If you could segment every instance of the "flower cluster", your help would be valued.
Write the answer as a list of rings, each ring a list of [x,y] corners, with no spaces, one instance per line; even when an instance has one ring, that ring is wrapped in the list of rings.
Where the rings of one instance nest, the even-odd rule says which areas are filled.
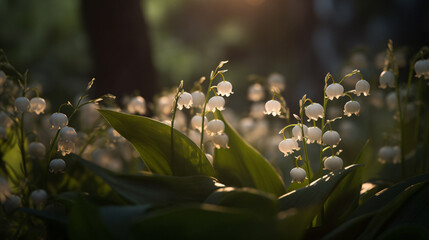
[[[317,143],[321,145],[321,157],[320,161],[323,161],[324,168],[330,171],[336,171],[343,168],[343,161],[338,155],[341,151],[335,152],[334,150],[339,144],[341,140],[340,134],[336,131],[332,129],[331,123],[341,118],[327,119],[326,115],[328,102],[345,96],[351,99],[344,104],[344,115],[350,117],[353,115],[358,115],[360,111],[360,104],[352,98],[351,94],[369,96],[370,85],[362,76],[358,70],[355,70],[344,76],[341,81],[335,82],[334,78],[329,73],[325,78],[324,101],[323,105],[313,101],[305,96],[300,101],[300,115],[293,115],[297,119],[298,123],[294,124],[290,124],[283,128],[279,133],[283,135],[283,139],[278,146],[279,150],[286,156],[303,149],[304,159],[300,156],[296,157],[295,163],[296,167],[292,169],[290,173],[292,181],[301,182],[306,177],[306,173],[312,172],[310,168],[309,160],[307,154],[307,144]],[[273,99],[265,103],[266,113],[275,116],[280,114],[281,103]],[[349,91],[345,92],[342,84],[343,80],[354,75],[360,75],[361,78],[355,83],[355,88]],[[308,122],[313,122],[313,126],[306,126],[304,123],[304,113],[307,118]],[[298,166],[298,160],[304,160],[306,170]],[[331,155],[322,159],[324,151],[331,149]],[[291,127],[291,133],[290,137],[286,137],[286,130]],[[316,126],[319,120],[321,120],[320,127]],[[332,83],[328,85],[329,80],[332,80]],[[299,142],[301,142],[302,147],[301,148]]]

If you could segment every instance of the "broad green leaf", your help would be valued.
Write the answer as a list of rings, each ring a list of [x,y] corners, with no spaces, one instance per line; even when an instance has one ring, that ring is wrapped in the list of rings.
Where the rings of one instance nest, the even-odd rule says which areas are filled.
[[[334,225],[339,222],[343,222],[346,217],[358,206],[359,202],[360,193],[362,184],[362,178],[364,167],[362,167],[354,171],[346,176],[338,185],[332,193],[328,199],[325,204],[325,209],[323,222],[329,225]],[[365,160],[370,158],[369,156],[365,156],[365,154],[369,141],[367,141],[357,156],[354,162],[356,164],[361,164],[365,165]]]
[[[302,218],[304,219],[302,223],[308,226],[312,221],[315,216],[319,213],[323,206],[326,200],[335,188],[340,182],[346,176],[357,169],[361,165],[351,165],[342,170],[330,173],[314,181],[308,186],[291,192],[284,195],[279,198],[279,206],[282,211],[290,209],[297,209],[299,213],[303,215]]]
[[[230,207],[242,209],[246,209],[252,211],[261,215],[274,216],[278,212],[277,200],[275,196],[255,189],[249,188],[239,188],[227,187],[218,190],[212,193],[205,201],[205,203],[218,205],[226,207]]]
[[[190,202],[201,202],[205,199],[213,192],[224,186],[213,178],[204,176],[199,176],[179,177],[160,175],[148,173],[143,173],[140,175],[132,175],[116,174],[106,169],[100,167],[86,160],[80,159],[81,163],[94,173],[103,179],[106,183],[110,185],[112,189],[124,198],[133,203],[138,204],[165,203]]]
[[[400,192],[398,196],[388,200],[384,205],[373,211],[362,213],[350,219],[323,238],[324,240],[335,239],[376,239],[379,235],[389,231],[386,230],[394,231],[396,228],[408,225],[429,227],[429,223],[427,216],[429,209],[427,202],[427,197],[429,193],[428,181],[424,182],[420,182],[412,185]]]
[[[425,226],[429,228],[429,222],[427,219],[427,215],[429,212],[428,199],[429,193],[428,182],[414,184],[405,190],[399,197],[393,200],[382,209],[377,212],[373,219],[369,222],[368,226],[359,238],[360,239],[374,239],[388,227],[389,225],[398,226],[405,223],[410,224],[416,224]]]
[[[279,234],[276,228],[276,224],[275,219],[269,220],[265,218],[260,218],[256,215],[246,211],[206,204],[200,205],[181,206],[158,210],[147,215],[133,227],[133,231],[135,238],[140,239],[214,239],[279,239]]]
[[[99,211],[96,206],[93,205],[82,197],[80,197],[75,203],[70,210],[67,227],[68,231],[68,235],[70,239],[82,240],[85,239],[89,240],[98,239],[114,239],[113,237],[107,228],[102,222],[101,217]]]
[[[204,154],[195,144],[192,140],[177,130],[173,129],[173,136],[174,158],[171,149],[171,130],[170,126],[155,120],[145,117],[127,114],[106,110],[98,110],[111,125],[118,132],[129,141],[131,142],[140,155],[145,164],[151,172],[164,175],[184,176],[199,175],[214,176],[214,170]]]
[[[285,186],[280,176],[273,167],[261,154],[242,139],[239,135],[223,118],[219,111],[215,115],[225,123],[225,132],[229,138],[229,149],[216,149],[214,157],[214,167],[218,174],[219,179],[228,186],[257,188],[259,190],[279,196],[285,193]]]
[[[366,213],[374,212],[380,209],[389,203],[393,199],[400,195],[404,190],[413,185],[422,182],[429,181],[429,173],[417,176],[405,180],[391,187],[390,187],[378,194],[377,194],[370,198],[355,210],[351,214],[348,219],[350,219]]]

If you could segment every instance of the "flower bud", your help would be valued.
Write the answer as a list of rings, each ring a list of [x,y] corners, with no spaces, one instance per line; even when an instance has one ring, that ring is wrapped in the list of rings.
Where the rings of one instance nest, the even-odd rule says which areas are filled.
[[[211,98],[210,98],[207,104],[207,110],[215,112],[216,109],[220,111],[224,110],[225,101],[223,97],[219,96],[215,96]]]
[[[424,77],[425,79],[429,79],[429,59],[422,59],[424,60],[420,60],[416,61],[414,68],[415,68],[416,76],[417,77]]]
[[[379,82],[380,80],[380,88],[385,89],[387,87],[394,88],[395,86],[395,76],[393,72],[391,71],[383,71],[380,75]]]
[[[258,83],[254,83],[256,84],[252,84],[248,89],[248,91],[247,95],[249,100],[255,102],[263,100],[265,97],[265,93],[264,89],[262,85]]]
[[[225,133],[221,133],[223,134],[213,136],[212,140],[214,145],[217,149],[224,148],[229,148],[228,143],[229,139],[227,135]]]
[[[59,173],[63,173],[65,168],[66,168],[66,162],[62,159],[54,159],[50,161],[49,166],[50,169],[48,170],[52,173],[56,173],[55,174]]]
[[[44,157],[46,152],[46,149],[43,143],[39,142],[31,142],[28,147],[28,150],[30,157],[35,158],[39,158],[39,159]]]
[[[298,150],[300,149],[296,140],[291,138],[286,138],[288,139],[283,140],[280,142],[278,147],[281,152],[285,154],[283,155],[286,156],[290,153],[291,153],[296,150]]]
[[[183,92],[179,97],[177,101],[177,106],[179,110],[182,110],[184,107],[188,109],[192,106],[193,102],[192,96],[191,94],[187,92]]]
[[[62,127],[59,134],[60,135],[60,139],[64,141],[69,141],[74,142],[77,137],[77,134],[74,128],[70,127]]]
[[[219,135],[223,133],[225,128],[225,123],[224,125],[223,121],[216,119],[215,119],[208,122],[206,130],[208,134],[213,136],[214,135]]]
[[[326,88],[326,94],[329,99],[332,100],[335,98],[337,98],[337,99],[342,96],[344,92],[344,88],[341,84],[335,83],[331,84]]]
[[[217,86],[218,93],[222,96],[224,96],[229,97],[231,93],[232,94],[233,94],[232,89],[232,84],[228,81],[222,81],[218,83]]]
[[[193,105],[194,108],[203,108],[205,101],[205,94],[200,91],[195,91],[190,95],[192,95]]]
[[[307,133],[308,131],[308,143],[312,143],[316,142],[320,144],[321,144],[322,132],[320,128],[316,127],[309,127]]]
[[[281,114],[281,105],[279,101],[275,100],[270,100],[265,103],[265,114],[270,115],[276,116]]]
[[[318,103],[313,103],[309,105],[305,108],[305,112],[306,116],[309,118],[309,122],[311,120],[313,120],[317,121],[318,118],[323,118],[324,113],[323,112],[323,106]]]
[[[362,94],[365,96],[367,96],[369,95],[370,87],[370,83],[369,85],[368,81],[362,79],[358,81],[355,86],[356,95],[359,96]]]
[[[196,116],[193,116],[191,120],[191,124],[192,128],[196,129],[201,132],[202,130],[202,122],[203,118],[199,115],[194,115]],[[206,129],[207,124],[208,120],[205,116],[204,118],[204,129]]]
[[[15,103],[14,104],[17,110],[21,113],[28,112],[30,109],[30,101],[25,97],[19,97],[15,99]]]
[[[127,105],[127,111],[131,114],[138,114],[142,115],[146,114],[147,109],[145,100],[144,98],[140,96],[136,96],[131,99]]]
[[[343,165],[343,161],[340,157],[336,156],[331,156],[327,158],[326,158],[324,162],[324,166],[326,170],[327,169],[333,172],[338,170],[342,169]]]
[[[31,191],[30,198],[35,206],[40,206],[47,202],[48,196],[48,195],[46,191],[42,189],[38,189],[38,190]]]
[[[399,147],[398,146],[392,147],[394,146],[384,146],[380,148],[378,152],[378,160],[379,162],[384,164],[387,163],[391,163],[396,164],[400,163],[400,157],[401,151]]]
[[[33,112],[38,115],[44,112],[44,111],[46,107],[46,102],[43,98],[37,97],[35,97],[30,100],[30,111]]]
[[[360,111],[360,106],[359,102],[355,101],[348,101],[344,106],[344,115],[348,116],[349,117],[353,114],[358,115]]]
[[[300,140],[301,142],[302,138],[302,130],[301,128],[302,124],[301,124],[294,126],[292,129],[293,138],[296,139]],[[304,131],[304,137],[307,137],[308,133],[308,127],[305,125],[303,125]]]
[[[75,150],[75,143],[72,141],[71,141],[60,139],[58,142],[58,151],[60,151],[63,157],[71,153]]]
[[[302,183],[306,177],[306,171],[303,169],[299,167],[294,167],[296,168],[292,168],[290,172],[291,180],[293,182]]]
[[[51,115],[49,121],[50,119],[51,128],[55,129],[57,130],[62,128],[63,127],[67,126],[68,122],[68,119],[66,115],[62,113],[57,113],[59,112],[55,113],[54,113]]]
[[[284,90],[286,86],[285,85],[285,81],[284,76],[278,73],[273,73],[268,76],[268,83],[270,87],[271,90],[276,92],[280,92]]]
[[[326,131],[323,135],[323,143],[329,145],[333,147],[336,147],[339,143],[341,140],[339,133],[337,131],[329,130],[330,131]]]

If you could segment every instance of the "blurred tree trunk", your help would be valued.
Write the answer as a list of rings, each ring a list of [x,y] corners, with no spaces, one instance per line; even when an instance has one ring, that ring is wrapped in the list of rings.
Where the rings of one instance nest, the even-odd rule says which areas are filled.
[[[151,57],[151,51],[148,33],[148,29],[143,15],[143,11],[140,0],[126,0],[122,1],[114,0],[81,0],[84,24],[89,38],[90,46],[90,51],[93,58],[96,83],[94,86],[96,97],[110,92],[117,96],[137,91],[147,100],[151,101],[153,96],[159,89],[154,66]]]

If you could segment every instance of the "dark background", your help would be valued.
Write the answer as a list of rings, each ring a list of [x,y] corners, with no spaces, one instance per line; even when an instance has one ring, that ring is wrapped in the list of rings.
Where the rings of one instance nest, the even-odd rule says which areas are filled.
[[[6,51],[11,62],[21,71],[28,68],[33,81],[41,84],[43,95],[60,103],[74,97],[92,77],[97,77],[94,96],[110,92],[117,95],[139,93],[148,99],[161,89],[177,84],[183,79],[188,87],[201,76],[207,76],[220,60],[230,60],[227,77],[234,85],[235,99],[242,97],[248,85],[247,77],[250,73],[265,76],[274,71],[284,75],[287,81],[286,100],[294,102],[305,93],[316,98],[320,95],[319,91],[326,73],[331,72],[338,78],[346,65],[364,70],[369,65],[374,65],[377,54],[384,50],[388,39],[393,39],[395,46],[402,47],[406,55],[429,43],[429,29],[428,20],[429,1],[421,0],[271,0],[147,0],[143,1],[133,0],[120,1],[108,0],[0,0],[0,47]],[[231,106],[238,106],[240,101],[232,101]]]

